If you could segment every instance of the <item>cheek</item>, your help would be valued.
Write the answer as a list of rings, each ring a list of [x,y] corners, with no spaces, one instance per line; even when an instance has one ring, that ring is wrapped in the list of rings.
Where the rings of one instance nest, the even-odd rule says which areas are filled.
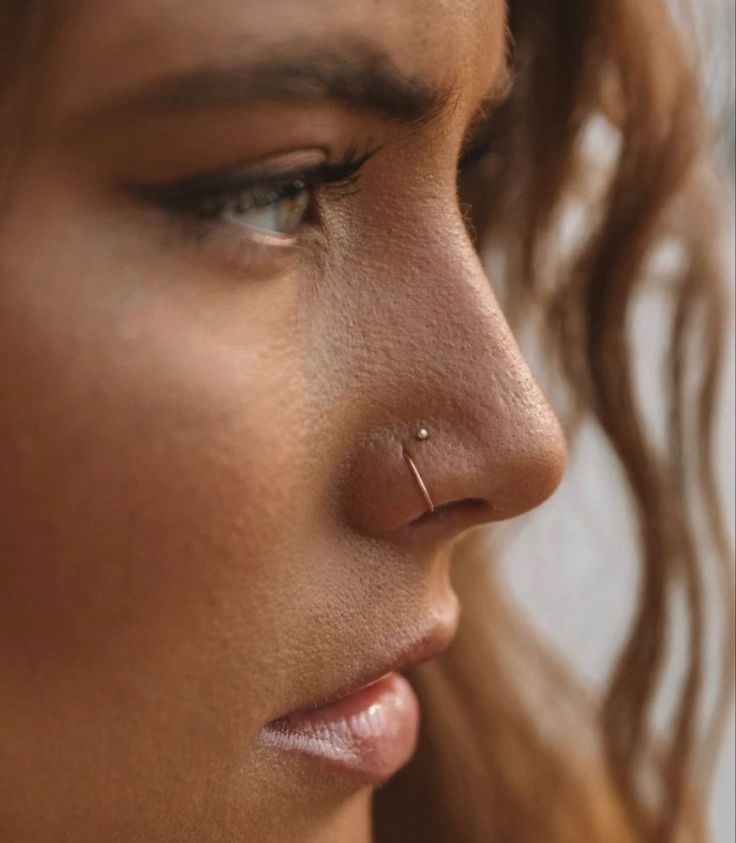
[[[296,338],[284,343],[271,323],[289,324],[290,286],[271,288],[268,308],[260,308],[258,296],[164,289],[149,295],[105,296],[105,276],[89,272],[95,282],[88,287],[58,266],[52,280],[42,286],[39,277],[26,277],[7,287],[2,320],[0,397],[3,449],[0,458],[0,555],[4,561],[0,578],[0,614],[14,634],[6,660],[40,658],[62,671],[74,663],[91,672],[113,664],[157,682],[193,671],[221,671],[259,678],[254,640],[266,651],[290,612],[281,595],[287,593],[289,548],[299,543],[304,482],[292,469],[303,462],[304,397]],[[237,704],[248,705],[248,693]]]
[[[22,798],[94,820],[103,804],[149,829],[163,827],[155,812],[162,781],[177,782],[170,796],[182,818],[198,811],[203,782],[218,781],[207,801],[216,816],[237,806],[251,818],[268,791],[261,783],[271,775],[251,752],[256,734],[294,682],[295,631],[301,629],[313,570],[301,570],[314,522],[315,470],[308,469],[317,407],[308,399],[302,278],[280,276],[264,282],[219,277],[170,253],[152,255],[94,216],[60,206],[49,193],[42,213],[17,214],[12,231],[0,232],[0,616],[0,740],[15,780],[0,779],[0,791],[13,793],[17,781],[30,791]],[[45,232],[41,243],[32,242],[37,228]]]

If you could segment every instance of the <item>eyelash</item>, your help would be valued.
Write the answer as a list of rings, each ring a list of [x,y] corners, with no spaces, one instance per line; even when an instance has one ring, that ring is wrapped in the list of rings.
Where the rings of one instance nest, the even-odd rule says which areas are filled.
[[[284,172],[243,172],[243,168],[233,167],[195,175],[177,182],[157,185],[128,184],[127,186],[138,198],[166,211],[173,217],[195,227],[189,230],[190,236],[205,236],[214,226],[226,220],[225,214],[231,210],[241,213],[284,200],[294,199],[305,191],[307,204],[305,214],[288,236],[295,236],[308,226],[317,222],[318,199],[327,192],[340,198],[354,195],[363,165],[381,149],[380,145],[361,148],[353,144],[339,161],[322,163],[311,168]],[[458,183],[482,159],[493,152],[493,144],[483,137],[463,150],[457,164]]]
[[[327,190],[338,192],[342,196],[352,195],[363,165],[381,148],[376,146],[360,151],[357,146],[351,146],[339,161],[322,163],[307,170],[256,176],[248,173],[239,174],[232,169],[197,175],[172,184],[160,185],[137,185],[132,188],[140,197],[178,216],[205,222],[215,221],[235,202],[241,211],[295,197],[305,190],[310,194],[310,211],[313,207],[316,195]]]

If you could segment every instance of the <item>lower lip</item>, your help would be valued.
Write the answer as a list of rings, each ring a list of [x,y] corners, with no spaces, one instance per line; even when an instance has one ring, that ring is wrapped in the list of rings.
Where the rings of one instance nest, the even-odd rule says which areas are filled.
[[[408,762],[416,748],[419,723],[419,707],[417,699],[408,681],[400,674],[390,673],[370,685],[332,703],[307,711],[291,714],[270,723],[264,730],[264,736],[269,744],[323,761],[329,765],[361,776],[371,781],[380,782],[389,778]]]

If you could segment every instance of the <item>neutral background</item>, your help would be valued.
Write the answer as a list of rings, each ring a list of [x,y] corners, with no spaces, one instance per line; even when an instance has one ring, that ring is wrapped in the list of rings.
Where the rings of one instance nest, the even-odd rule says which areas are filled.
[[[593,430],[586,432],[579,444],[563,486],[547,505],[525,519],[524,527],[512,541],[505,568],[515,598],[527,609],[540,632],[559,646],[582,675],[596,685],[608,674],[615,653],[624,635],[636,596],[636,553],[628,512],[628,502],[621,489],[619,470]],[[724,184],[733,204],[734,120],[734,0],[703,0],[697,5],[702,16],[698,23],[700,40],[703,45],[704,89],[721,131],[717,153],[723,163]],[[736,751],[733,721],[720,758],[711,805],[713,843],[733,843],[736,835],[734,758]],[[725,381],[719,409],[719,477],[733,537],[734,489],[734,380],[733,326]],[[667,341],[663,304],[655,296],[640,305],[638,340],[642,365],[640,384],[646,395],[656,395],[657,372],[656,363]],[[724,258],[734,283],[734,221],[729,212],[724,213]],[[667,700],[677,688],[678,636],[675,628],[675,651],[659,711],[667,711]],[[534,369],[534,349],[525,348]]]

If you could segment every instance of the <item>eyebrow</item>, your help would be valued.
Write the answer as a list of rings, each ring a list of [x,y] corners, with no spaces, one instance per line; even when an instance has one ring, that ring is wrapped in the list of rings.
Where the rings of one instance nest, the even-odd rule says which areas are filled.
[[[432,121],[451,105],[455,97],[451,87],[432,86],[422,79],[403,74],[387,55],[367,45],[359,44],[340,51],[309,50],[298,53],[281,48],[275,56],[244,63],[201,66],[174,76],[166,77],[102,109],[106,115],[116,114],[163,115],[200,110],[204,108],[249,106],[261,102],[277,102],[299,104],[328,101],[350,108],[372,112],[390,121],[405,124],[424,124]]]

